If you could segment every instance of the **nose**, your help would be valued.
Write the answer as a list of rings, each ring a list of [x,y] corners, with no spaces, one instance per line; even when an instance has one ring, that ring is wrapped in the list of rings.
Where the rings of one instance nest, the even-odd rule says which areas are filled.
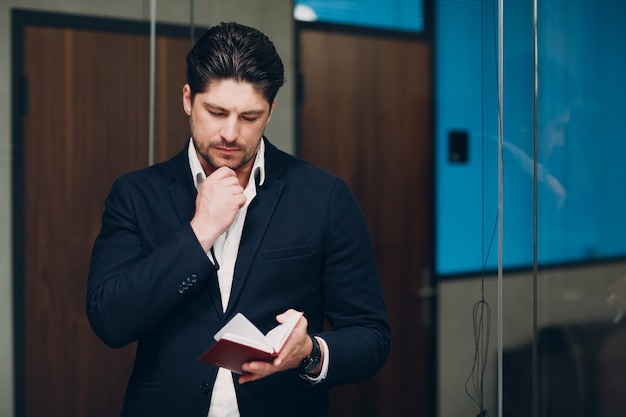
[[[223,139],[228,142],[233,142],[238,138],[239,132],[239,122],[237,117],[227,117],[223,122],[220,134]]]

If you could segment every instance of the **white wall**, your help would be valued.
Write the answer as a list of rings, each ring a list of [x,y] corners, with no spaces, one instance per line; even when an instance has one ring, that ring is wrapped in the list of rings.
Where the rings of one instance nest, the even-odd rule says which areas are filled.
[[[13,357],[12,242],[12,192],[11,83],[11,9],[15,8],[51,12],[140,20],[150,20],[150,0],[117,0],[97,1],[75,0],[0,0],[0,417],[14,416]],[[268,35],[273,40],[286,68],[287,83],[278,94],[278,105],[267,132],[272,142],[287,152],[293,152],[295,127],[294,104],[295,79],[294,62],[294,26],[292,16],[293,0],[258,1],[254,0],[195,0],[193,4],[195,26],[208,26],[224,21],[235,21],[256,27]],[[165,23],[188,24],[190,19],[190,0],[157,0],[157,21]]]

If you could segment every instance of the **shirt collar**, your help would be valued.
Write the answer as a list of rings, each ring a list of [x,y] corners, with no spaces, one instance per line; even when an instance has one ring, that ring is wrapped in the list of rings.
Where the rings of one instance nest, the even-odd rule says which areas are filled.
[[[258,186],[263,186],[265,179],[265,147],[264,138],[261,138],[258,151],[257,152],[251,173],[249,183],[250,185],[250,180]],[[197,189],[202,182],[206,179],[206,175],[195,150],[192,137],[190,138],[188,148],[188,158],[194,184]]]

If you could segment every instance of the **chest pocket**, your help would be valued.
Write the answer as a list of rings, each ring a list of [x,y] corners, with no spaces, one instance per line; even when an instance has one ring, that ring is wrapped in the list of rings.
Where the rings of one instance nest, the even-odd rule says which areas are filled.
[[[314,243],[310,243],[303,245],[297,246],[284,248],[280,248],[268,250],[262,252],[262,259],[265,261],[277,261],[295,259],[315,255],[316,251]]]

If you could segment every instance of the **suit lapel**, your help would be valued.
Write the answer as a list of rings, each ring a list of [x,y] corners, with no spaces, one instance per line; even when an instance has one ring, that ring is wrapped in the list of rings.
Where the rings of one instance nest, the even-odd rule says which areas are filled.
[[[187,145],[183,150],[170,161],[168,174],[170,179],[169,193],[178,216],[181,223],[189,222],[195,213],[195,199],[198,191],[195,189],[189,164],[187,154]]]
[[[244,225],[234,272],[232,287],[226,314],[228,316],[237,312],[232,309],[238,304],[238,300],[249,276],[251,268],[258,253],[260,246],[279,200],[285,186],[284,182],[278,178],[284,169],[280,155],[280,151],[266,141],[265,163],[266,175],[265,183],[257,189],[257,195],[249,206]]]

